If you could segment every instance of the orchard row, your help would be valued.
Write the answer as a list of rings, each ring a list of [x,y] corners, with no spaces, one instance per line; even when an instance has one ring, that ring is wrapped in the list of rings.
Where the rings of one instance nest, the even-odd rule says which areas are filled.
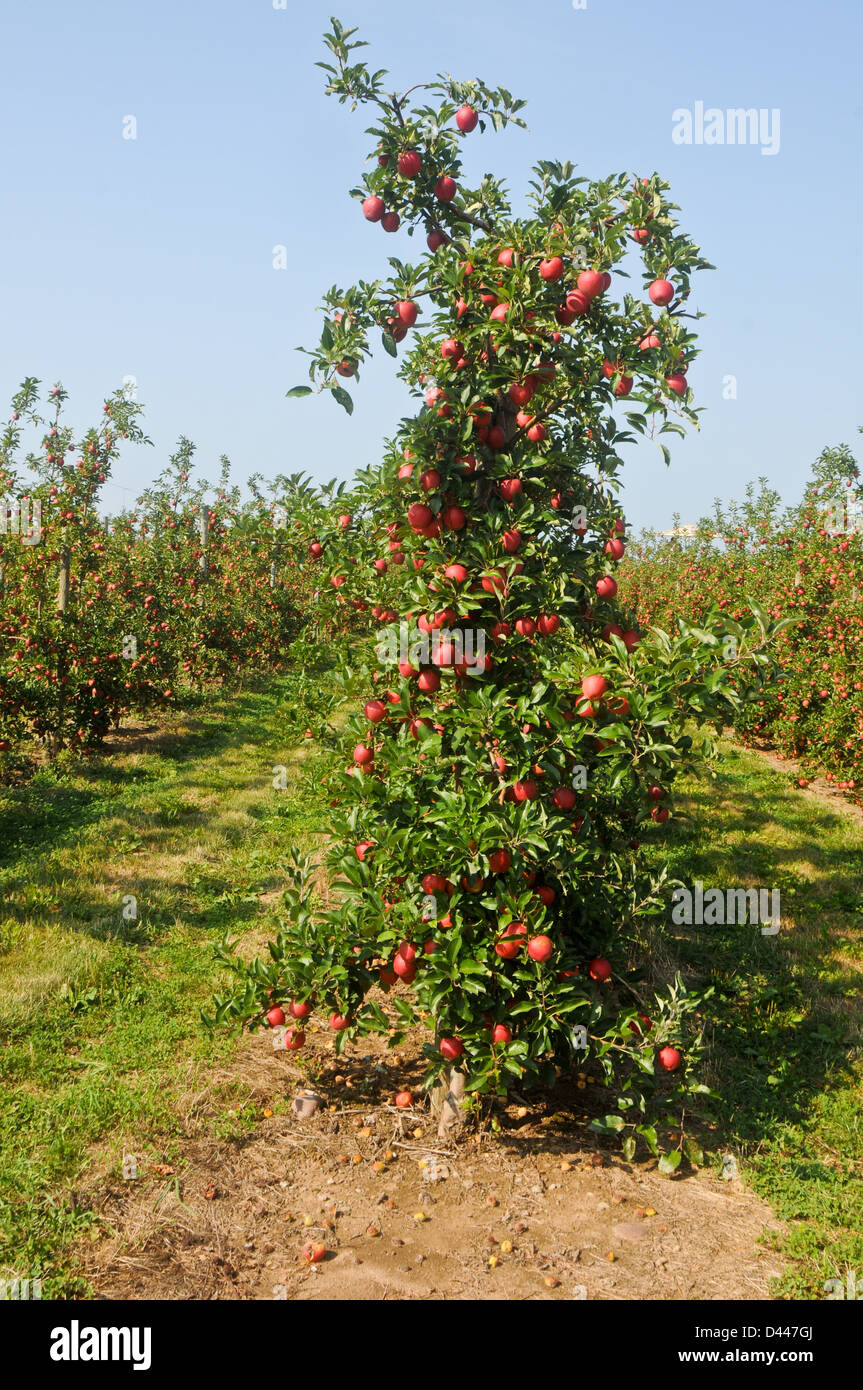
[[[314,608],[314,571],[288,517],[289,479],[265,499],[254,478],[246,501],[229,483],[226,464],[213,501],[203,502],[206,484],[191,482],[193,446],[183,439],[166,470],[132,510],[107,520],[97,513],[101,495],[123,441],[144,442],[137,421],[139,407],[118,393],[105,404],[101,424],[79,438],[64,422],[65,393],[58,386],[40,408],[37,382],[28,379],[16,395],[10,419],[0,437],[0,502],[7,522],[0,537],[0,759],[13,762],[20,744],[36,738],[53,754],[63,747],[91,751],[124,715],[170,706],[241,673],[260,673],[281,665],[287,647]],[[25,520],[39,516],[38,530],[27,536]],[[26,435],[35,439],[35,449],[23,454]]]
[[[769,740],[781,754],[800,760],[806,773],[819,770],[840,789],[859,797],[863,788],[863,545],[856,488],[857,466],[848,448],[824,451],[800,505],[780,512],[778,497],[762,482],[758,493],[751,487],[745,504],[723,510],[700,524],[698,537],[684,541],[653,538],[630,551],[622,570],[621,596],[644,624],[674,629],[678,618],[701,624],[713,607],[735,619],[749,610],[748,601],[753,598],[773,621],[791,621],[777,637],[773,652],[779,667],[778,679],[764,690],[757,701],[737,710],[734,728],[743,741]]]

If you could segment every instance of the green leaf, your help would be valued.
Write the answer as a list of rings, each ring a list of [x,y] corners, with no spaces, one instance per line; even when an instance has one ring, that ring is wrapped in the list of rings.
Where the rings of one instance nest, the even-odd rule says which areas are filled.
[[[592,1130],[599,1133],[618,1132],[625,1127],[625,1122],[622,1116],[616,1115],[608,1115],[604,1117],[598,1117],[590,1122],[589,1127]]]
[[[682,1152],[678,1149],[665,1154],[660,1157],[658,1167],[660,1172],[667,1174],[672,1174],[679,1168],[682,1158]]]
[[[384,348],[390,356],[397,357],[397,346],[393,337],[389,331],[384,330],[382,333],[382,343]]]
[[[332,393],[334,398],[346,411],[350,416],[353,412],[353,401],[349,393],[339,386],[335,385],[332,388]]]

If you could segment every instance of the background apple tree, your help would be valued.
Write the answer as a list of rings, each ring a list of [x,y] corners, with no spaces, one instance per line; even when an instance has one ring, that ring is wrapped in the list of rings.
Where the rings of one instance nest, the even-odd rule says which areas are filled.
[[[659,980],[646,957],[659,894],[644,865],[642,839],[658,833],[672,811],[671,784],[695,750],[691,721],[714,727],[763,675],[770,631],[764,622],[717,620],[712,629],[638,635],[616,605],[615,568],[626,547],[620,503],[621,446],[646,434],[668,455],[665,440],[697,419],[686,375],[697,351],[687,306],[692,273],[708,265],[676,222],[663,179],[619,174],[591,183],[566,163],[540,162],[521,217],[495,175],[467,183],[461,153],[490,126],[523,125],[508,91],[444,76],[397,96],[355,54],[361,43],[332,20],[326,90],[344,103],[373,109],[371,170],[354,191],[358,235],[419,234],[425,244],[416,260],[389,259],[389,278],[328,291],[320,345],[310,354],[309,382],[288,395],[327,391],[350,412],[346,380],[357,380],[374,340],[395,357],[418,406],[349,494],[333,500],[328,523],[309,507],[305,543],[321,570],[320,605],[353,609],[369,626],[354,642],[349,685],[366,689],[365,706],[338,730],[328,781],[333,839],[327,856],[335,906],[320,908],[306,863],[286,892],[287,918],[266,959],[243,963],[226,942],[220,954],[236,978],[209,1021],[288,1022],[287,1047],[303,1047],[303,1018],[321,1009],[340,1047],[359,1035],[428,1021],[428,1076],[446,1127],[461,1118],[468,1094],[552,1082],[591,1056],[615,1082],[617,1110],[593,1126],[621,1133],[630,1154],[641,1137],[671,1170],[681,1162],[679,1103],[703,1087],[695,1078],[700,1006],[679,978]]]

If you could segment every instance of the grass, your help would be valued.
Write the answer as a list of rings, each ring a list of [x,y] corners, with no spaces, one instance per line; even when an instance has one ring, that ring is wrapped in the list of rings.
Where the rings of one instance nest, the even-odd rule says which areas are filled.
[[[265,691],[248,691],[216,701],[192,717],[181,718],[88,765],[45,768],[25,787],[0,788],[0,1276],[42,1279],[46,1298],[85,1292],[65,1254],[69,1243],[88,1231],[97,1239],[100,1229],[79,1193],[95,1170],[120,1176],[124,1154],[169,1165],[180,1151],[183,1107],[212,1068],[229,1061],[237,1038],[203,1031],[198,1013],[220,981],[208,945],[228,928],[264,938],[277,924],[281,881],[279,866],[295,843],[309,850],[314,830],[297,794],[304,750],[288,752],[283,731],[292,702],[289,687],[276,681]],[[213,1124],[229,1130],[232,1095],[228,1086]],[[273,789],[273,767],[287,766],[287,790]]]
[[[708,1079],[724,1100],[716,1139],[737,1155],[743,1179],[767,1200],[788,1228],[773,1241],[789,1264],[774,1292],[789,1298],[823,1299],[825,1280],[854,1272],[863,1283],[863,1114],[863,1020],[860,1001],[863,982],[863,826],[850,815],[791,788],[787,777],[770,769],[758,755],[727,746],[717,773],[690,779],[662,850],[675,877],[707,886],[764,886],[781,890],[782,927],[778,936],[762,937],[757,926],[684,928],[678,946],[684,967],[698,982],[714,986],[715,996],[708,1008]]]

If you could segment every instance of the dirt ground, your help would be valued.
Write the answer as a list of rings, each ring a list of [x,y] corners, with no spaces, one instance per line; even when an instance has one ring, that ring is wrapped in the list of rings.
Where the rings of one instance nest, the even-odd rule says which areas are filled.
[[[758,753],[775,771],[788,775],[797,775],[804,780],[803,786],[798,786],[799,793],[807,798],[828,806],[837,814],[843,815],[859,824],[863,825],[863,805],[852,799],[848,793],[837,788],[823,776],[804,774],[799,763],[776,753],[772,745],[755,743],[751,745],[739,745],[748,751]]]
[[[657,1172],[655,1160],[629,1163],[586,1128],[590,1116],[605,1112],[602,1085],[584,1073],[521,1105],[517,1098],[495,1111],[499,1130],[470,1134],[454,1145],[438,1141],[423,1102],[404,1112],[393,1105],[395,1089],[417,1084],[423,1069],[417,1038],[389,1053],[385,1040],[365,1040],[342,1058],[334,1058],[329,1034],[309,1032],[308,1057],[302,1068],[261,1034],[248,1039],[229,1081],[241,1081],[255,1124],[252,1133],[219,1141],[202,1135],[202,1118],[211,1103],[199,1092],[190,1108],[181,1162],[145,1165],[136,1180],[119,1183],[96,1175],[86,1200],[106,1222],[107,1235],[81,1249],[83,1269],[100,1299],[327,1300],[565,1299],[652,1300],[766,1299],[780,1263],[761,1241],[764,1229],[778,1226],[766,1205],[744,1189],[739,1179],[723,1180],[707,1170],[671,1179]],[[290,1108],[298,1091],[312,1086],[324,1103],[311,1118],[299,1118]],[[326,1247],[322,1262],[309,1265],[300,1251],[308,1240]],[[210,1076],[211,1097],[230,1078]]]

